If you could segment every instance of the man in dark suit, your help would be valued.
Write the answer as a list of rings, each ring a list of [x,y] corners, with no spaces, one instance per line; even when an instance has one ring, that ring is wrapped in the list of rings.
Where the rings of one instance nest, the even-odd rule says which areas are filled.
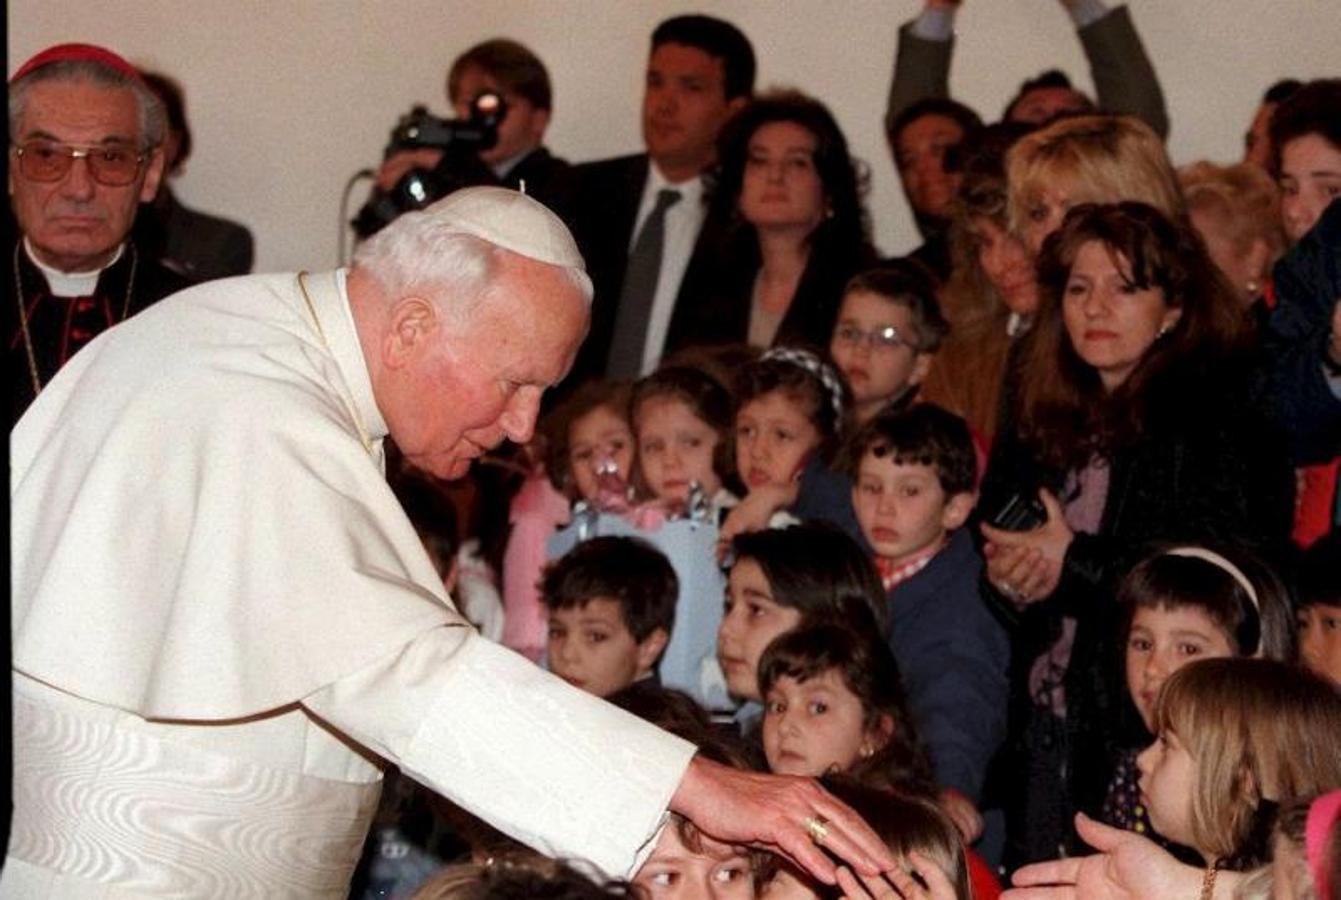
[[[698,284],[711,276],[711,253],[726,225],[708,217],[704,180],[715,162],[717,134],[730,116],[748,101],[753,89],[755,59],[749,40],[733,25],[709,16],[687,15],[667,19],[653,32],[642,109],[642,127],[646,153],[587,163],[573,168],[571,203],[562,211],[570,223],[595,286],[591,327],[568,381],[570,385],[593,376],[634,377],[651,370],[663,354],[693,343],[694,336],[675,322],[676,313]]]

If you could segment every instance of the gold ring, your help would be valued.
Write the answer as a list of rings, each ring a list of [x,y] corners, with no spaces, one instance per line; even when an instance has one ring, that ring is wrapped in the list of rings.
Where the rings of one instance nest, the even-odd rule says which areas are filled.
[[[812,839],[817,844],[823,844],[829,833],[827,826],[827,821],[821,817],[807,817],[802,822],[803,826]]]

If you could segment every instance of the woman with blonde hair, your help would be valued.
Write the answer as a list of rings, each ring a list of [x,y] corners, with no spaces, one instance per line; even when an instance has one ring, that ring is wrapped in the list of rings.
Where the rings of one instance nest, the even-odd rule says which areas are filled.
[[[1257,165],[1246,163],[1224,166],[1203,160],[1180,169],[1178,175],[1193,226],[1205,241],[1209,254],[1246,308],[1262,296],[1271,268],[1285,251],[1287,238],[1281,225],[1279,192],[1271,177]]]
[[[1144,202],[1175,220],[1185,215],[1185,205],[1174,170],[1161,139],[1141,120],[1127,116],[1080,116],[1060,120],[1019,140],[1011,149],[1006,163],[1009,188],[1008,215],[1012,228],[1037,255],[1045,238],[1059,227],[1068,209],[1082,203]]]

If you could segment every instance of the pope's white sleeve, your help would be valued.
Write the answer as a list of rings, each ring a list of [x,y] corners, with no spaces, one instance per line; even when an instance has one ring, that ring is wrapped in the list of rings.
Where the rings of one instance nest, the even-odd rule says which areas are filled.
[[[395,762],[405,772],[510,835],[552,857],[587,860],[612,876],[630,876],[650,850],[668,804],[694,752],[693,745],[572,687],[517,654],[479,636],[472,629],[448,626],[430,629],[392,655],[310,695],[303,702],[309,710],[360,743]]]

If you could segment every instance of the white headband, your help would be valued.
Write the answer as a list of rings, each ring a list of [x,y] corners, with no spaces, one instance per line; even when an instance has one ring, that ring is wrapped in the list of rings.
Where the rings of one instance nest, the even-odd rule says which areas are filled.
[[[1235,580],[1247,595],[1255,609],[1260,614],[1260,602],[1256,591],[1252,584],[1243,571],[1225,557],[1215,552],[1200,546],[1185,546],[1166,550],[1164,555],[1199,559],[1209,563],[1225,572]]]

